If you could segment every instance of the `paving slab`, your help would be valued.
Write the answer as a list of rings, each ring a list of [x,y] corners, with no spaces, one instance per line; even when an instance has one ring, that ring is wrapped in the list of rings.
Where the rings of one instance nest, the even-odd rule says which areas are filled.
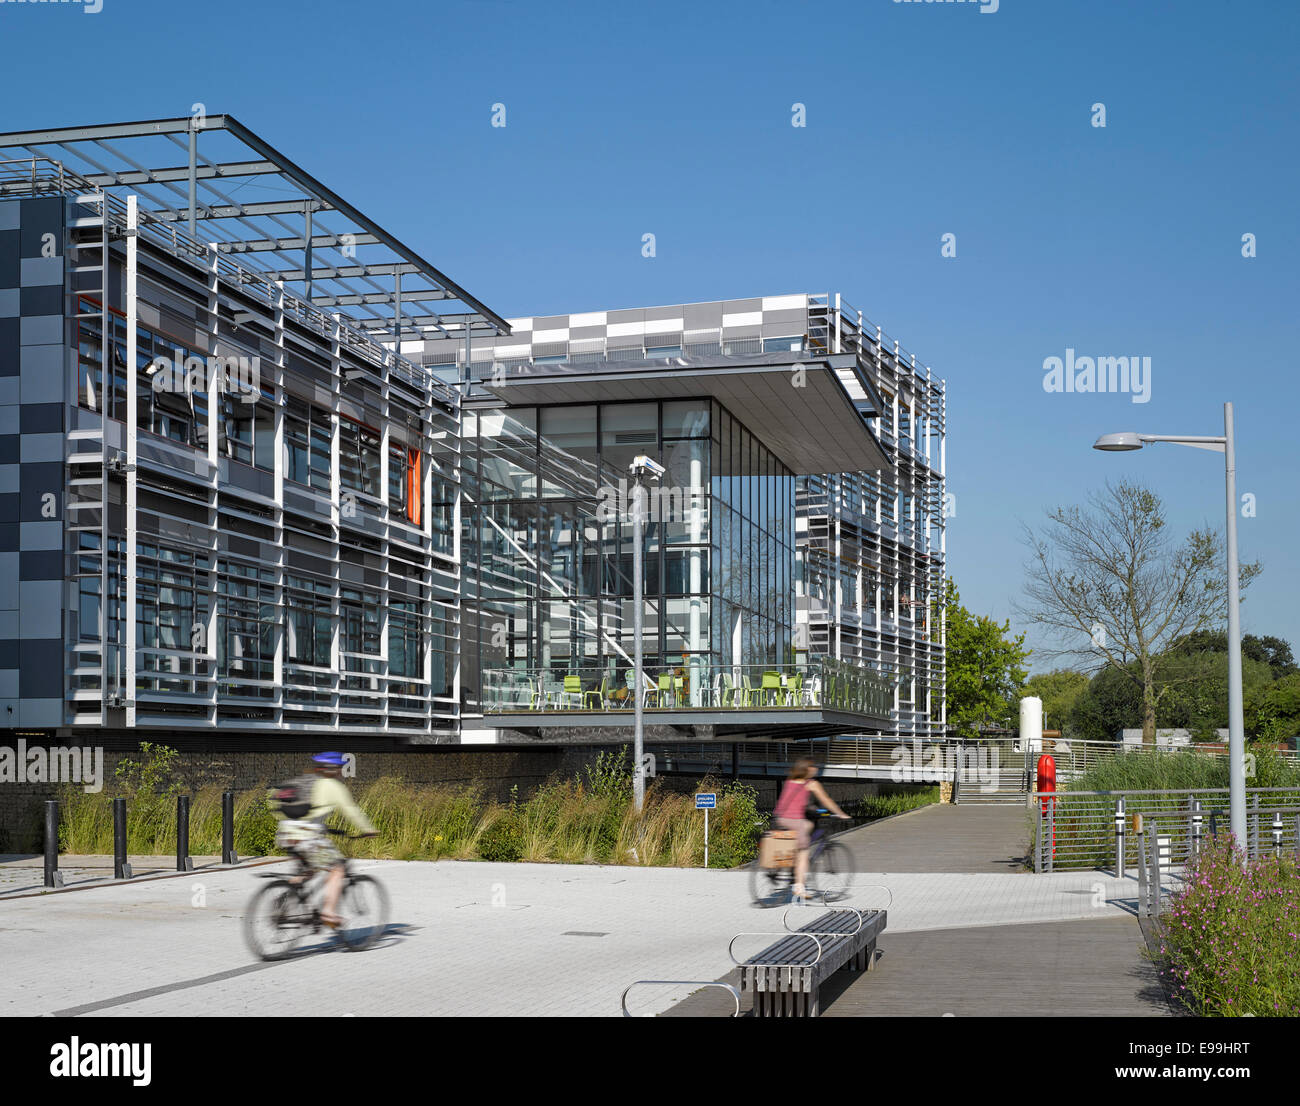
[[[758,909],[750,902],[746,871],[569,865],[362,861],[355,866],[382,879],[391,896],[394,923],[380,945],[362,954],[325,951],[270,965],[255,962],[242,941],[242,911],[268,869],[213,869],[176,879],[104,884],[68,893],[0,899],[0,1015],[87,1014],[138,1016],[346,1015],[619,1016],[622,989],[638,979],[715,980],[729,971],[728,941],[743,930],[781,932],[783,909]],[[1136,883],[1090,873],[1020,874],[862,874],[850,901],[865,908],[889,903],[891,933],[976,925],[1014,927],[1040,921],[1121,916],[1131,909]],[[650,1012],[667,1008],[677,995],[643,996]]]
[[[876,872],[932,872],[936,873],[1029,872],[1023,861],[1028,851],[1032,812],[1019,805],[935,804],[895,817],[884,819],[840,834],[836,838],[852,850],[858,870]]]

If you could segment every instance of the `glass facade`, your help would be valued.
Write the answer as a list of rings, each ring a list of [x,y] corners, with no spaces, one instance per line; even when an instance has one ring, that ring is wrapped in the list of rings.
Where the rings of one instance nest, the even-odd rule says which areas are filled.
[[[668,472],[648,490],[644,538],[644,647],[647,672],[690,669],[701,687],[722,667],[790,661],[794,551],[795,477],[721,405],[706,399],[486,409],[466,413],[464,461],[465,487],[481,506],[466,515],[465,552],[471,583],[465,631],[466,698],[478,695],[478,671],[543,669],[557,675],[600,668],[622,683],[633,651],[633,557],[628,464],[641,453],[659,460]]]

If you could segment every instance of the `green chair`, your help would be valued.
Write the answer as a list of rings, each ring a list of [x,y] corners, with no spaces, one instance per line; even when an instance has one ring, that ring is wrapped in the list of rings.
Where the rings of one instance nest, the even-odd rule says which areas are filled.
[[[783,693],[780,674],[775,671],[764,671],[761,680],[759,705],[763,706],[772,705],[778,705]]]
[[[599,689],[588,690],[583,693],[584,709],[590,700],[595,699],[595,709],[601,710],[607,701],[612,690],[610,676],[605,676],[601,681]]]
[[[720,687],[719,706],[726,707],[736,707],[736,687],[730,675],[723,673],[720,678],[721,682]]]
[[[656,700],[654,705],[661,707],[665,705],[664,701],[666,696],[671,693],[673,685],[673,676],[665,674],[659,676],[657,680],[657,689],[649,694],[654,695]]]
[[[795,706],[803,706],[803,678],[802,673],[797,673],[788,678],[787,685],[787,695],[786,700],[788,705]]]
[[[580,707],[583,701],[583,691],[580,677],[576,675],[566,675],[563,681],[562,706],[568,708],[570,697],[576,698]]]

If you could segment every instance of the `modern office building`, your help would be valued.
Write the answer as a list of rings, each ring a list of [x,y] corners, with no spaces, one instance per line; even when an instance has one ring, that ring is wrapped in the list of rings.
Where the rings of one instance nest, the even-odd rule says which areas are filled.
[[[639,453],[658,459],[668,471],[650,492],[643,620],[649,701],[659,739],[852,733],[924,736],[943,730],[943,626],[936,605],[944,574],[944,385],[834,295],[784,296],[511,320],[511,334],[475,342],[469,355],[450,338],[428,339],[421,359],[432,371],[464,385],[465,588],[462,593],[462,689],[466,740],[593,739],[605,728],[625,732],[632,688],[631,538],[628,463]]]
[[[687,741],[873,733],[921,736],[942,726],[943,634],[935,606],[943,585],[943,384],[834,296],[790,295],[506,322],[409,247],[228,115],[0,135],[0,731],[76,739],[167,737],[170,744],[347,733],[354,748],[469,742],[597,744],[626,738],[636,697],[645,704],[649,739]],[[644,681],[635,681],[630,460],[644,453],[667,470],[650,491],[644,542]]]
[[[0,135],[0,569],[0,725],[48,734],[162,732],[183,743],[186,734],[332,732],[400,742],[454,741],[458,735],[459,503],[460,394],[400,353],[402,335],[507,333],[506,323],[406,245],[227,115]]]

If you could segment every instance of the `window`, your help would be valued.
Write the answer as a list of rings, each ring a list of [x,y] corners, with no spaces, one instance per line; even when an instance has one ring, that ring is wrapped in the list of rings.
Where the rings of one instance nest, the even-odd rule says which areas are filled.
[[[294,397],[287,397],[284,425],[287,479],[327,493],[330,489],[332,421],[329,413]]]
[[[274,392],[263,387],[256,396],[243,392],[226,391],[221,398],[221,440],[223,454],[229,458],[268,471],[273,470],[274,418]]]
[[[380,438],[378,432],[346,416],[339,416],[339,467],[340,483],[342,487],[377,497],[379,493],[380,465]]]
[[[389,675],[419,678],[423,677],[422,642],[419,628],[418,605],[415,601],[390,600],[388,607],[389,627]]]
[[[419,451],[399,443],[390,446],[388,481],[389,509],[391,513],[403,515],[408,521],[417,526],[422,524],[423,476],[422,456]]]
[[[377,593],[344,588],[342,592],[342,609],[343,633],[341,645],[343,652],[376,656],[380,655],[379,604]]]
[[[286,583],[286,659],[292,663],[328,668],[331,664],[331,649],[334,624],[331,611],[330,584],[304,577],[288,576]]]

